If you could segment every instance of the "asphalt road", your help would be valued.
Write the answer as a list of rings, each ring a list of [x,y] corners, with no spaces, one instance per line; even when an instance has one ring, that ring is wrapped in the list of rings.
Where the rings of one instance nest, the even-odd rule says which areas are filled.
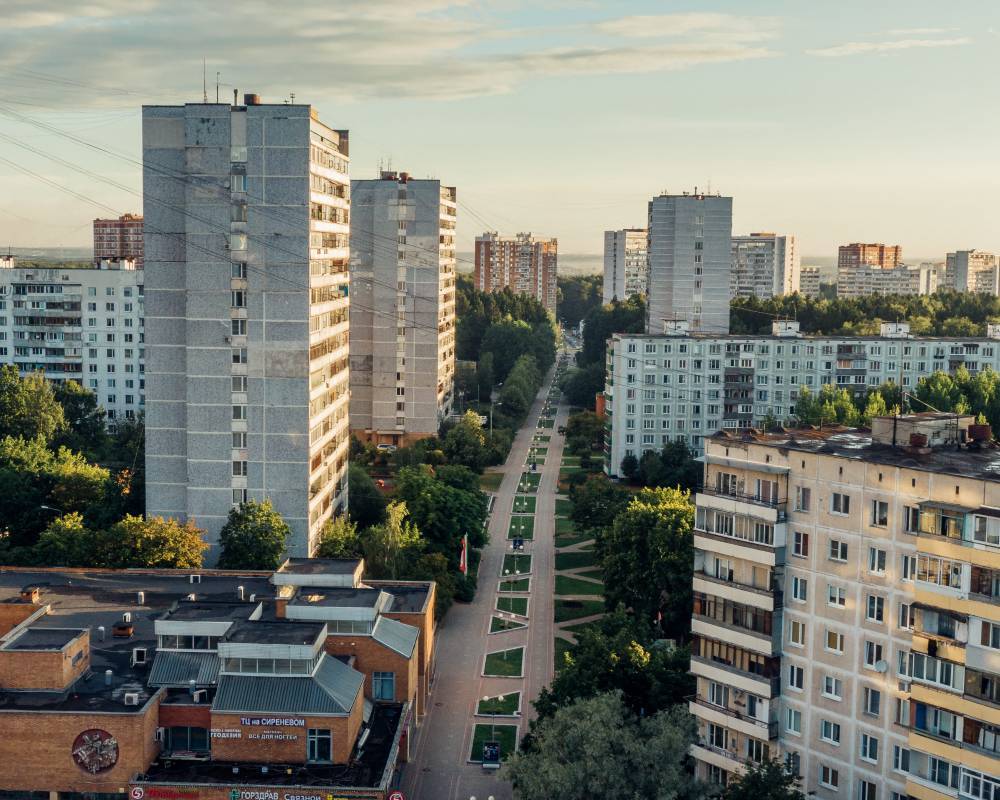
[[[511,786],[477,764],[468,763],[475,724],[491,724],[490,717],[476,717],[476,707],[480,698],[520,690],[522,714],[515,720],[497,718],[496,724],[519,724],[518,739],[527,731],[527,719],[534,715],[530,703],[553,676],[554,502],[564,439],[556,431],[566,422],[566,408],[559,406],[554,428],[542,431],[550,436],[545,461],[537,470],[541,476],[537,494],[533,539],[525,545],[532,556],[527,628],[489,635],[489,628],[496,601],[503,558],[508,549],[507,533],[513,501],[552,378],[552,373],[534,403],[502,469],[504,477],[497,493],[489,525],[489,542],[482,554],[477,595],[473,604],[454,604],[437,630],[436,676],[428,714],[419,728],[401,784],[407,800],[488,800],[512,800]],[[523,678],[483,677],[482,670],[486,652],[525,646]]]

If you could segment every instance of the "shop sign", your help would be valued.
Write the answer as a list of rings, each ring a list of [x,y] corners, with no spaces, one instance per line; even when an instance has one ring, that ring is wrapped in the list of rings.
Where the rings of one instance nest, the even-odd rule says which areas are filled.
[[[238,728],[226,729],[213,728],[211,731],[211,739],[238,739],[242,738],[242,730]]]
[[[265,731],[261,732],[252,732],[248,733],[248,740],[297,741],[299,738],[298,734],[286,733],[279,731]]]
[[[306,719],[296,718],[249,717],[240,717],[240,724],[246,726],[259,727],[306,727]]]

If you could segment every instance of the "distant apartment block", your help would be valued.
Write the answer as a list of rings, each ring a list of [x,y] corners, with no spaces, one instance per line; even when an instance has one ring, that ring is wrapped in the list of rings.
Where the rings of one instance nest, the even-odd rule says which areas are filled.
[[[715,435],[706,440],[704,488],[696,497],[692,668],[698,691],[689,706],[698,723],[698,741],[692,748],[698,778],[724,785],[751,763],[779,757],[802,776],[804,792],[821,799],[892,800],[991,800],[1000,794],[1000,759],[996,736],[1000,690],[1000,569],[996,550],[1000,537],[1000,484],[988,426],[975,426],[973,416],[927,413],[873,419],[872,431],[837,429]]]
[[[902,263],[902,248],[898,245],[887,245],[880,243],[853,243],[840,246],[838,252],[838,269],[856,267],[862,265],[869,265],[884,268],[892,268]]]
[[[816,394],[824,384],[846,389],[860,399],[870,389],[891,381],[912,393],[920,379],[938,370],[952,373],[961,366],[974,374],[988,367],[1000,373],[1000,325],[989,325],[987,337],[912,338],[906,323],[882,323],[881,336],[802,336],[797,321],[774,321],[771,336],[692,334],[684,323],[677,323],[663,335],[615,333],[608,341],[605,398],[607,473],[618,476],[623,457],[660,449],[668,442],[681,440],[700,453],[704,439],[718,431],[758,428],[769,416],[779,421],[791,420],[802,386]]]
[[[771,233],[751,233],[747,235],[732,235],[732,266],[730,278],[730,298],[747,297],[766,298],[794,293],[800,291],[800,280],[801,262],[794,236]]]
[[[648,203],[648,262],[647,333],[662,334],[665,323],[686,322],[692,331],[725,334],[729,329],[729,300],[731,267],[732,197],[695,193],[656,196]]]
[[[939,271],[937,267],[928,264],[916,265],[901,264],[895,267],[885,268],[869,265],[861,265],[853,267],[843,267],[838,270],[837,296],[848,298],[870,295],[921,295],[932,294],[939,289]]]
[[[325,521],[346,508],[349,382],[349,219],[348,136],[321,123],[313,107],[300,104],[262,104],[256,95],[246,95],[244,105],[202,104],[145,107],[142,114],[148,279],[146,287],[149,334],[146,445],[147,513],[197,521],[213,548],[231,507],[247,499],[270,499],[292,529],[288,552],[295,556],[310,556]]]
[[[806,297],[819,297],[821,279],[821,268],[817,266],[804,266],[800,269],[799,292]]]
[[[144,271],[135,267],[135,262],[103,262],[95,268],[24,268],[16,266],[16,258],[0,260],[0,363],[16,365],[22,374],[41,372],[52,382],[73,380],[94,392],[100,405],[105,408],[110,426],[120,419],[135,419],[144,409],[145,375],[144,310]]]
[[[414,179],[406,173],[383,172],[378,179],[352,181],[351,263],[350,427],[364,441],[400,445],[437,433],[441,420],[452,410],[455,367],[455,254],[456,190],[436,180]]]
[[[996,295],[1000,294],[1000,268],[996,254],[973,249],[962,251],[951,252],[946,255],[944,286],[957,291]]]
[[[508,288],[517,293],[526,294],[535,298],[554,314],[556,313],[558,244],[556,239],[537,239],[530,233],[518,233],[515,238],[502,237],[496,232],[486,232],[476,238],[475,259],[475,287],[481,291],[492,292]]]
[[[605,231],[604,247],[603,304],[616,300],[623,301],[637,294],[645,294],[647,289],[648,256],[647,251],[647,230],[642,228]]]
[[[93,240],[94,262],[129,260],[135,261],[138,269],[144,269],[144,221],[141,215],[125,214],[116,219],[94,219],[93,224]]]

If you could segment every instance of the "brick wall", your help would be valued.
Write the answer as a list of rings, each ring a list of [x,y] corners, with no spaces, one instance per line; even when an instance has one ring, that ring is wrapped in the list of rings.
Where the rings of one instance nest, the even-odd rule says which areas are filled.
[[[208,703],[198,704],[191,703],[187,704],[165,703],[160,706],[159,719],[159,727],[178,727],[182,726],[199,727],[207,729],[211,728],[211,707]]]
[[[376,671],[383,672],[393,672],[395,676],[395,702],[413,701],[419,713],[423,713],[423,698],[419,697],[418,647],[410,659],[405,657],[367,636],[353,635],[328,635],[325,647],[329,655],[351,655],[355,657],[354,668],[364,675],[364,696],[372,698],[372,673]]]
[[[14,602],[8,603],[0,603],[0,637],[4,636],[42,607],[41,605],[30,603]]]
[[[13,689],[62,690],[78,679],[90,667],[89,634],[85,632],[62,650],[0,650],[0,689]]]
[[[159,701],[157,695],[140,711],[129,713],[44,713],[0,710],[0,789],[29,791],[117,792],[123,790],[134,775],[145,770],[159,752],[159,743],[155,742]],[[91,729],[105,730],[116,738],[118,749],[118,759],[114,766],[104,772],[94,775],[79,767],[73,757],[73,747],[78,734]]]

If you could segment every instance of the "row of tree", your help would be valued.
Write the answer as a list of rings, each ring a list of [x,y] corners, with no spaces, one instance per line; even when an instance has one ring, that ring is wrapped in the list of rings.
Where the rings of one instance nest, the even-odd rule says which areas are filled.
[[[603,275],[557,275],[557,310],[560,321],[568,328],[575,328],[593,310],[602,305],[603,289]]]

